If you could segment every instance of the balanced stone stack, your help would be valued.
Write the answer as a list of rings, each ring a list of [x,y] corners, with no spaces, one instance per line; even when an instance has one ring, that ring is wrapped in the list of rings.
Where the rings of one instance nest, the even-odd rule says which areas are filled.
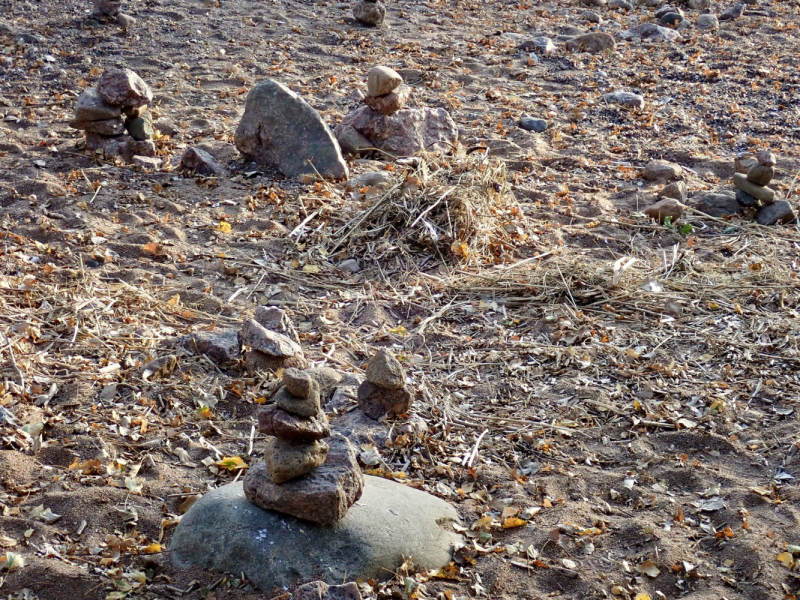
[[[378,0],[359,0],[355,5],[353,9],[354,17],[360,22],[366,25],[373,26],[380,26],[384,21],[386,13],[386,9],[382,2]]]
[[[778,223],[787,223],[795,220],[795,216],[789,203],[785,201],[776,202],[774,189],[767,187],[774,175],[774,167],[776,163],[776,157],[770,150],[760,150],[754,157],[738,157],[735,165],[738,171],[743,166],[747,166],[747,173],[736,172],[732,180],[736,189],[736,199],[740,205],[746,209],[756,209],[756,219],[760,224],[767,225]]]
[[[150,158],[155,156],[154,131],[146,112],[148,103],[152,101],[153,96],[150,87],[135,73],[128,69],[112,69],[104,72],[95,88],[87,90],[79,98],[75,109],[74,120],[70,122],[70,127],[86,132],[86,146],[93,150],[101,150],[108,156],[120,156],[129,162],[135,162],[152,167],[157,166],[157,162]]]
[[[404,84],[402,77],[391,68],[383,66],[375,66],[369,71],[367,88],[368,93],[363,102],[373,110],[384,115],[389,115],[398,111],[406,106],[411,94],[411,88]]]
[[[407,412],[411,404],[412,396],[405,383],[406,376],[403,368],[399,361],[389,352],[382,349],[375,355],[366,368],[366,380],[359,386],[357,396],[359,406],[367,416],[377,420],[383,417],[394,418]]]
[[[308,367],[308,362],[305,357],[297,334],[289,318],[284,311],[276,307],[261,307],[257,308],[254,318],[245,321],[239,335],[240,343],[247,348],[244,354],[246,371],[251,374],[263,370],[269,370],[276,371],[282,368],[295,368],[304,369]]]
[[[244,481],[244,492],[249,501],[265,509],[277,511],[319,524],[330,525],[342,519],[349,508],[360,498],[364,482],[354,448],[344,436],[337,434],[332,435],[327,417],[321,410],[320,386],[310,374],[295,368],[287,368],[283,375],[283,387],[277,392],[275,405],[259,413],[259,431],[270,436],[263,459],[250,470]]]

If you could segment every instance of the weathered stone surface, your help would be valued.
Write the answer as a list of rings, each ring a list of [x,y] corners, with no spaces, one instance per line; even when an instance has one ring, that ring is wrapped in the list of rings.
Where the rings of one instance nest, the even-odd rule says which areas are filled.
[[[364,381],[358,388],[358,401],[359,407],[369,417],[377,420],[386,415],[389,419],[408,412],[413,397],[407,388],[392,390],[381,388],[368,381]]]
[[[122,118],[113,118],[115,119],[88,121],[79,121],[75,120],[70,122],[69,126],[74,129],[81,130],[106,136],[117,136],[125,133],[125,126]]]
[[[115,16],[120,12],[121,0],[93,0],[94,14],[100,16]]]
[[[394,390],[402,388],[405,384],[405,372],[400,362],[387,350],[381,348],[370,361],[366,369],[365,374],[368,381],[376,385],[385,389]]]
[[[241,339],[243,344],[249,346],[253,349],[277,357],[290,357],[304,354],[299,344],[284,334],[273,331],[266,328],[254,319],[247,319],[244,322],[241,332]]]
[[[522,129],[539,133],[544,132],[548,126],[548,122],[544,119],[535,118],[526,115],[519,119],[519,125]]]
[[[577,36],[566,41],[566,46],[567,50],[577,52],[599,53],[605,51],[613,51],[616,47],[616,43],[611,35],[603,32],[593,32]]]
[[[766,166],[776,166],[776,157],[774,153],[768,150],[761,150],[756,153],[756,158],[759,164]]]
[[[301,586],[296,589],[292,595],[292,600],[362,600],[358,585],[354,582],[336,586],[329,586],[325,583],[321,581],[316,581]]]
[[[734,193],[729,191],[722,191],[724,192],[708,193],[698,198],[697,209],[710,216],[721,218],[727,216],[737,214],[741,212],[741,207],[737,201]]]
[[[151,140],[135,140],[127,136],[125,142],[120,148],[120,156],[128,163],[132,162],[134,156],[156,157],[156,150],[155,143]]]
[[[245,353],[245,367],[249,375],[262,371],[275,371],[282,369],[293,367],[300,369],[305,369],[310,365],[302,353],[294,356],[276,356],[255,350],[251,350]]]
[[[179,168],[205,176],[221,176],[225,175],[226,171],[223,165],[210,154],[204,150],[193,146],[188,146],[184,151],[180,159]]]
[[[299,346],[300,340],[290,318],[285,311],[277,307],[258,306],[255,310],[254,320],[267,329],[284,335],[293,341]]]
[[[110,105],[129,107],[139,106],[151,103],[153,97],[151,88],[135,73],[129,69],[109,69],[102,74],[97,85],[97,89],[101,98]]]
[[[662,180],[676,180],[682,178],[682,170],[680,165],[663,160],[653,160],[648,163],[643,170],[642,177],[647,180],[653,181]]]
[[[458,520],[456,510],[445,501],[393,481],[367,476],[363,495],[341,520],[331,526],[321,527],[275,512],[261,509],[246,500],[241,481],[210,491],[184,515],[172,538],[170,555],[179,569],[194,566],[213,569],[221,573],[244,573],[246,578],[265,592],[281,591],[298,580],[316,579],[320,575],[332,585],[350,579],[389,579],[408,556],[422,569],[432,570],[450,563],[452,544],[460,539],[451,529],[449,522]],[[306,478],[275,487],[290,488]],[[327,469],[326,464],[314,473]]]
[[[644,214],[651,218],[658,220],[660,223],[664,223],[667,218],[671,218],[673,223],[682,216],[684,205],[674,198],[665,198],[644,210]]]
[[[154,135],[154,130],[149,119],[142,117],[137,117],[133,118],[129,118],[125,123],[125,127],[133,139],[137,141],[144,141],[153,139]]]
[[[424,150],[433,152],[450,150],[458,138],[458,129],[449,114],[443,108],[406,108],[390,115],[382,115],[365,106],[347,115],[336,129],[337,134],[346,126],[351,126],[369,140],[373,146],[395,155],[408,156]]]
[[[380,2],[374,2],[366,0],[359,0],[355,5],[353,9],[353,16],[361,23],[371,26],[378,26],[382,24],[385,18],[386,12],[385,6]]]
[[[734,162],[735,172],[740,173],[747,174],[751,167],[759,163],[755,156],[748,152],[741,153],[735,158]]]
[[[719,21],[735,20],[742,16],[744,9],[744,4],[734,4],[721,13],[719,17]]]
[[[385,115],[391,114],[405,107],[409,100],[411,95],[411,88],[406,85],[402,85],[393,91],[385,95],[378,97],[373,97],[369,96],[364,99],[365,104],[375,111]]]
[[[682,15],[676,12],[668,12],[660,17],[659,21],[659,25],[672,28],[677,28],[678,26],[684,19]]]
[[[318,367],[307,369],[305,372],[313,378],[318,383],[321,393],[326,393],[342,381],[343,375],[335,369],[328,367]]]
[[[123,110],[118,106],[113,106],[105,102],[101,97],[96,88],[91,88],[82,93],[77,102],[75,109],[74,118],[76,122],[89,121],[100,121],[114,119],[120,116]]]
[[[212,331],[200,330],[183,337],[178,342],[179,346],[192,352],[205,355],[219,365],[226,366],[238,360],[240,356],[240,344],[238,331],[234,329],[216,329]]]
[[[327,440],[329,448],[327,461],[306,476],[278,485],[270,480],[265,462],[260,462],[250,469],[245,479],[244,490],[249,500],[262,508],[274,510],[316,523],[330,525],[342,519],[353,504],[360,497],[364,483],[362,472],[357,462],[355,449],[345,437],[335,433]]]
[[[656,41],[674,41],[680,38],[681,34],[676,30],[649,23],[643,23],[633,28],[619,33],[619,37],[626,40],[636,39]]]
[[[318,440],[307,442],[295,442],[274,437],[270,437],[265,445],[264,460],[266,471],[270,481],[275,484],[281,484],[309,473],[324,463],[327,457],[329,448],[326,443]]]
[[[696,24],[697,28],[703,31],[711,31],[719,29],[719,22],[716,15],[710,14],[704,14],[697,17]]]
[[[378,65],[371,68],[368,74],[367,88],[369,97],[379,97],[390,93],[403,84],[403,79],[397,72],[388,67]]]
[[[522,42],[518,47],[518,49],[531,52],[530,51],[534,50],[547,55],[556,54],[557,49],[551,38],[542,36]]]
[[[142,116],[147,112],[148,106],[147,104],[137,106],[131,106],[123,108],[122,112],[127,118],[132,119]]]
[[[319,174],[326,177],[347,178],[348,170],[338,145],[330,130],[317,112],[300,97],[280,83],[267,79],[254,87],[248,95],[244,114],[235,134],[235,143],[240,152],[248,159],[263,165],[276,168],[289,178],[304,174]]]
[[[748,207],[758,207],[762,204],[758,199],[754,197],[740,189],[737,189],[735,197],[737,201],[741,206]]]
[[[353,127],[349,125],[340,126],[336,130],[337,139],[343,153],[353,155],[365,155],[373,152],[373,144]]]
[[[765,186],[769,184],[774,175],[774,167],[757,164],[750,168],[747,174],[747,180],[750,182],[760,186]]]
[[[259,432],[290,441],[305,442],[320,440],[330,436],[331,432],[330,425],[327,417],[323,412],[319,412],[316,416],[308,418],[302,418],[275,407],[270,407],[259,412]]]
[[[775,191],[769,188],[757,185],[749,181],[746,175],[739,173],[735,173],[733,179],[734,186],[739,189],[767,204],[772,203],[775,199]]]
[[[681,181],[675,181],[665,186],[659,193],[659,197],[666,198],[673,198],[682,202],[686,201],[688,197],[688,190],[685,182]]]
[[[759,209],[756,218],[758,223],[762,225],[787,224],[795,222],[796,216],[790,204],[784,200],[780,200],[765,206]]]
[[[310,395],[306,398],[299,398],[293,395],[284,387],[280,388],[275,396],[277,406],[282,409],[290,413],[298,416],[307,418],[315,416],[321,411],[321,401],[320,397],[319,384],[312,380],[313,389]]]
[[[310,375],[301,370],[294,368],[289,368],[284,371],[283,376],[283,381],[284,385],[290,394],[302,399],[308,398],[314,390],[313,384],[314,382]]]
[[[158,170],[161,166],[162,160],[157,158],[134,155],[131,160],[133,164],[147,170]]]
[[[640,109],[645,107],[645,100],[643,96],[635,93],[620,90],[608,93],[602,95],[602,99],[607,102]]]
[[[126,135],[122,135],[113,137],[103,136],[97,133],[87,132],[86,137],[86,148],[96,151],[101,151],[109,156],[118,156],[122,147],[130,138]]]

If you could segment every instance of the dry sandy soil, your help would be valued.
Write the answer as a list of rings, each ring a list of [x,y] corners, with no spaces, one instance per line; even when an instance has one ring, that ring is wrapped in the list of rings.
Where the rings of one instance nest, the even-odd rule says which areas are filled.
[[[641,213],[662,186],[639,177],[647,160],[664,158],[682,165],[691,207],[701,192],[729,187],[737,152],[769,147],[780,156],[774,187],[792,203],[798,169],[798,1],[762,1],[716,32],[684,31],[679,42],[621,42],[614,53],[568,54],[557,36],[588,31],[578,0],[390,2],[386,27],[371,30],[353,22],[348,3],[271,0],[125,0],[124,9],[139,20],[130,33],[91,18],[89,0],[0,0],[0,14],[29,40],[0,36],[0,548],[0,597],[61,600],[105,598],[263,598],[278,594],[254,590],[238,575],[175,571],[166,552],[176,522],[196,495],[241,476],[241,470],[216,467],[221,456],[257,461],[262,438],[250,432],[275,374],[248,374],[183,352],[178,369],[164,381],[143,379],[141,365],[174,351],[177,337],[199,329],[235,327],[261,303],[284,306],[298,328],[309,360],[358,373],[377,347],[390,347],[406,364],[416,396],[413,414],[376,437],[381,463],[366,466],[452,501],[462,515],[468,541],[451,567],[437,574],[407,569],[387,584],[364,582],[364,595],[403,598],[632,598],[792,599],[800,587],[791,546],[800,543],[800,508],[797,489],[800,243],[797,226],[759,227],[746,219],[712,219],[692,211],[672,227],[649,222]],[[413,86],[415,104],[447,107],[461,130],[461,147],[418,163],[353,161],[352,174],[385,170],[397,184],[387,190],[325,182],[289,181],[242,163],[231,141],[249,88],[267,76],[288,84],[335,125],[355,105],[350,96],[376,62],[393,67]],[[142,172],[81,150],[80,135],[66,126],[77,96],[111,66],[132,67],[154,88],[153,115],[163,123],[158,147],[167,164],[191,143],[207,149],[230,168],[230,177],[203,180],[172,171]],[[644,5],[628,13],[601,7],[602,29],[613,34],[654,17]],[[618,89],[642,92],[647,107],[631,111],[602,101],[600,94]],[[551,57],[517,52],[517,44],[536,35],[550,35],[559,48]],[[547,118],[551,128],[539,135],[516,127],[521,114]],[[360,274],[342,273],[335,265],[351,256],[362,262]]]

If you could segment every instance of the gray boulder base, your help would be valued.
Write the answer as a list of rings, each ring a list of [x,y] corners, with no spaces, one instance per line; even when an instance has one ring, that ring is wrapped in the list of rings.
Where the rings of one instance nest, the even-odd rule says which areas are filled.
[[[319,114],[299,96],[280,83],[267,79],[254,87],[248,95],[244,114],[235,134],[235,145],[245,157],[264,166],[276,168],[288,177],[318,173],[323,176],[338,179],[347,178],[348,170],[337,141]]]
[[[180,568],[196,566],[234,574],[242,573],[264,592],[286,587],[295,582],[320,579],[332,584],[348,580],[376,578],[384,581],[410,556],[422,568],[437,569],[449,563],[453,544],[459,540],[449,522],[458,520],[457,512],[451,505],[433,496],[392,481],[367,475],[362,497],[339,522],[332,526],[322,527],[252,505],[245,497],[241,482],[230,484],[209,492],[184,515],[174,534],[170,548],[174,563]]]

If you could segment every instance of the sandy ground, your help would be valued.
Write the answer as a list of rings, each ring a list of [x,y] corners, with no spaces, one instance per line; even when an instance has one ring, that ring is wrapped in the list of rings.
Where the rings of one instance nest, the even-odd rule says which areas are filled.
[[[384,473],[453,502],[462,516],[468,543],[442,573],[400,572],[395,582],[364,586],[365,595],[401,597],[793,599],[798,588],[791,545],[800,544],[796,472],[798,377],[798,233],[796,225],[765,228],[740,219],[711,219],[691,212],[675,226],[659,226],[640,215],[662,186],[639,177],[649,159],[679,162],[694,206],[700,193],[729,188],[736,153],[769,146],[780,157],[773,187],[793,203],[798,161],[798,2],[762,1],[716,33],[687,29],[678,42],[631,42],[599,55],[567,53],[559,36],[589,31],[580,1],[389,3],[386,27],[371,30],[353,22],[348,3],[226,0],[220,3],[171,0],[123,3],[139,23],[129,32],[91,18],[89,2],[1,0],[0,14],[29,40],[0,37],[0,353],[0,548],[5,551],[0,594],[14,598],[265,598],[238,575],[175,571],[166,551],[175,524],[195,496],[242,475],[213,465],[220,455],[257,461],[262,438],[250,434],[273,377],[183,354],[174,375],[159,381],[141,378],[141,365],[174,351],[176,338],[199,329],[236,327],[260,302],[283,306],[297,325],[309,360],[358,373],[377,347],[389,347],[405,362],[416,393],[412,416],[374,431]],[[352,161],[352,174],[384,170],[399,184],[395,192],[330,183],[289,181],[241,163],[231,139],[253,83],[271,76],[300,93],[334,125],[356,105],[349,97],[374,63],[394,67],[414,89],[414,104],[448,108],[461,131],[461,148],[418,164]],[[209,150],[231,170],[229,178],[198,179],[171,171],[147,173],[87,153],[68,123],[77,96],[111,66],[130,66],[156,93],[151,112],[165,124],[157,147],[167,164],[191,143]],[[652,7],[626,12],[600,7],[601,29],[613,34],[654,17]],[[432,226],[453,230],[436,242],[409,224],[450,187],[454,198],[429,213]],[[601,94],[619,89],[643,93],[647,107],[633,111],[601,101]],[[559,49],[552,57],[517,51],[520,41],[550,35]],[[545,134],[522,131],[515,123],[525,113],[551,121]],[[341,273],[335,266],[346,257],[361,261],[360,274]],[[331,411],[334,427],[344,427],[352,404]],[[359,230],[352,224],[378,201],[381,207]],[[666,312],[669,300],[683,307],[679,315]]]

